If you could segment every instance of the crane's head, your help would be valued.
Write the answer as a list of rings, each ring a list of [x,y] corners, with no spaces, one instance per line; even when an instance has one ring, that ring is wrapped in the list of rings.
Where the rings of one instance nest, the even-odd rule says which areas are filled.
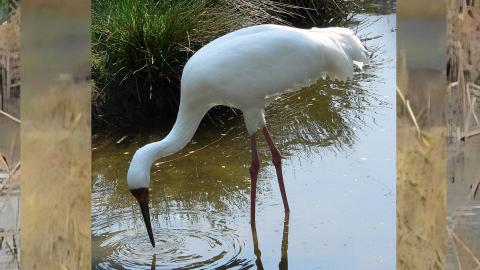
[[[151,163],[147,162],[146,161],[142,152],[140,148],[135,154],[131,162],[128,170],[127,179],[128,188],[139,204],[141,209],[142,214],[150,241],[153,247],[155,247],[155,244],[152,229],[150,218],[149,203],[149,191],[150,173],[150,169]]]

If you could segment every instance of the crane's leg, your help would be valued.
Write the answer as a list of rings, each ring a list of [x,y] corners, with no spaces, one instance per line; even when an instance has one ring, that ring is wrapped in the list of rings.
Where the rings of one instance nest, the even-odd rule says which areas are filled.
[[[256,134],[255,134],[251,136],[251,144],[252,160],[251,165],[249,169],[251,178],[251,224],[255,224],[255,212],[256,198],[257,178],[259,170],[260,162],[259,164],[259,159],[257,151],[256,142]]]
[[[281,162],[281,155],[279,151],[276,147],[266,126],[265,125],[262,129],[264,135],[269,146],[272,156],[272,160],[275,167],[278,181],[282,198],[285,211],[285,212],[289,212],[289,207],[285,189],[282,171]]]
[[[254,248],[254,253],[256,257],[255,263],[257,267],[257,270],[264,270],[263,264],[261,258],[261,251],[259,248],[259,243],[257,235],[256,226],[253,222],[251,225],[252,237]]]

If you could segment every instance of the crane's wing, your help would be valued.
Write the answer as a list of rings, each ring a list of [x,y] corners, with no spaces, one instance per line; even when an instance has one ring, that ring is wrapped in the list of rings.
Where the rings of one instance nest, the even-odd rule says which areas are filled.
[[[227,41],[243,36],[267,31],[276,30],[286,30],[291,27],[284,26],[271,24],[265,24],[261,25],[256,25],[243,28],[234,31],[217,38],[210,42],[202,48],[202,49],[216,46],[221,43]]]
[[[314,83],[319,79],[327,77],[344,81],[353,78],[353,63],[368,64],[368,53],[359,40],[350,30],[342,28],[308,29],[308,30],[282,26],[265,25],[239,30],[218,39],[204,47],[192,56],[185,66],[182,76],[182,89],[209,89],[210,96],[216,99],[211,103],[235,105],[239,106],[246,105],[254,100],[261,100],[290,91],[295,91]]]

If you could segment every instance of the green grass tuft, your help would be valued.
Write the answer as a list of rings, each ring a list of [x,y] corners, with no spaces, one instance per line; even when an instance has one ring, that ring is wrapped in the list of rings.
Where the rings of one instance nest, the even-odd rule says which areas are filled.
[[[321,1],[267,0],[188,0],[142,0],[93,0],[92,37],[93,42],[92,55],[94,87],[93,101],[94,129],[105,125],[128,125],[157,117],[165,120],[168,114],[175,117],[179,98],[179,83],[183,66],[191,55],[202,46],[217,37],[229,32],[246,26],[265,23],[296,24],[305,20],[294,5],[308,3],[317,3],[308,8],[317,8],[318,3],[341,3],[345,1],[325,0]],[[345,11],[338,9],[335,16]],[[310,23],[317,24],[316,20]]]

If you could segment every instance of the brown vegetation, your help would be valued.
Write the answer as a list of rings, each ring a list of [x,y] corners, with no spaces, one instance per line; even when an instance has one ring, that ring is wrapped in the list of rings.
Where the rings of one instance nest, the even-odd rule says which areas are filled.
[[[446,197],[446,185],[445,146],[444,142],[445,134],[445,129],[440,127],[428,127],[417,119],[418,112],[411,109],[409,99],[416,99],[414,95],[405,97],[405,103],[401,102],[397,108],[399,114],[397,118],[397,269],[445,269],[445,256],[446,222],[445,217]],[[411,85],[410,89],[422,89],[417,85]],[[430,77],[427,81],[433,81]],[[429,86],[434,88],[439,86]]]
[[[90,235],[90,162],[91,158],[90,141],[90,97],[91,85],[79,71],[88,66],[90,51],[90,16],[89,1],[32,1],[23,2],[22,10],[24,17],[22,21],[22,72],[29,75],[22,78],[22,128],[21,139],[22,175],[21,198],[21,269],[89,269],[91,248]]]
[[[19,115],[19,82],[20,78],[18,65],[19,59],[18,55],[20,46],[20,10],[16,9],[10,14],[8,14],[8,20],[0,25],[0,268],[14,269],[18,269],[19,265],[19,231],[18,208],[20,179],[19,141],[20,123],[18,119]],[[12,2],[12,7],[16,6],[16,2]]]
[[[19,137],[20,123],[18,119],[19,115],[19,45],[20,10],[16,9],[9,16],[8,20],[0,25],[0,268],[15,269],[19,269],[19,208],[19,188],[20,184],[19,179],[20,170],[19,151]],[[15,6],[15,1],[11,4]]]
[[[18,118],[19,116],[19,107],[20,75],[19,63],[20,37],[20,9],[17,9],[12,13],[7,22],[0,25],[0,103],[0,110],[5,112]]]
[[[35,95],[21,102],[30,109],[23,112],[22,138],[22,163],[25,164],[22,170],[22,178],[30,180],[22,182],[22,193],[29,195],[21,198],[21,214],[22,228],[21,237],[24,244],[21,251],[22,259],[21,265],[23,269],[86,269],[90,267],[90,157],[90,114],[88,109],[90,100],[89,92],[91,88],[89,83],[80,84],[58,84],[45,91],[40,95]]]
[[[407,0],[397,1],[397,11],[400,17],[424,18],[424,19],[429,17],[444,18],[446,9],[446,0],[435,0],[435,4],[431,4],[434,2],[429,1]]]
[[[478,26],[480,22],[480,3],[476,1],[457,1],[449,0],[448,5],[447,27],[448,39],[448,58],[447,73],[449,84],[447,91],[449,99],[448,104],[447,124],[448,132],[447,140],[448,184],[448,249],[448,257],[449,269],[478,269],[480,265],[480,233],[478,229],[478,223],[480,219],[480,205],[478,191],[480,184],[480,169],[478,165],[480,161],[480,121],[478,117],[480,113],[480,30]]]
[[[429,145],[424,144],[418,137],[415,129],[404,119],[398,119],[397,126],[397,235],[397,269],[445,269],[445,233],[446,229],[445,214],[445,174],[444,129],[437,128],[421,131],[430,138]]]
[[[446,107],[446,95],[444,89],[446,82],[444,73],[440,70],[430,70],[415,68],[408,69],[405,48],[401,46],[405,43],[400,43],[397,65],[397,201],[397,269],[446,269],[446,259],[445,255],[446,247],[446,165],[444,116]],[[425,19],[424,15],[441,18],[445,8],[441,5],[433,5],[428,1],[399,1],[398,10],[400,20],[411,20]],[[415,58],[415,51],[409,51]],[[408,36],[408,32],[403,35]]]

